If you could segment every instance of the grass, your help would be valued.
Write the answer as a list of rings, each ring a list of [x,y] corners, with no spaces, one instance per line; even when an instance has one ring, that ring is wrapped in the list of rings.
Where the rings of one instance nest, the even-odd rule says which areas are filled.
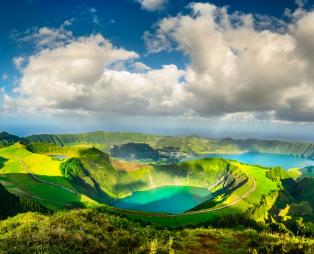
[[[24,145],[17,143],[15,145],[0,149],[0,156],[6,159],[6,161],[0,170],[0,176],[5,177],[7,182],[9,182],[11,187],[8,190],[18,195],[22,193],[26,196],[31,197],[53,209],[61,209],[78,206],[84,206],[84,203],[92,203],[92,200],[85,196],[80,194],[74,194],[64,189],[38,181],[28,173],[30,172],[35,176],[50,183],[61,185],[74,190],[70,183],[64,178],[62,176],[59,169],[60,162],[48,156],[32,153],[25,149]],[[25,162],[25,166],[24,168],[21,160]],[[28,172],[25,167],[29,169]]]
[[[279,191],[280,185],[266,176],[266,169],[258,166],[247,165],[233,161],[229,162],[222,159],[215,159],[211,158],[185,162],[169,165],[132,164],[130,169],[119,161],[111,161],[107,155],[96,149],[89,146],[79,145],[72,147],[61,148],[54,145],[37,143],[32,149],[43,154],[29,152],[21,143],[0,149],[0,157],[7,160],[0,171],[10,184],[9,186],[17,193],[22,192],[32,196],[54,209],[70,208],[72,206],[78,206],[96,204],[93,200],[88,197],[91,193],[89,189],[75,188],[75,184],[63,177],[59,168],[61,162],[46,155],[51,153],[67,155],[74,155],[79,158],[88,174],[80,177],[85,184],[97,184],[102,192],[111,197],[122,197],[128,195],[134,191],[150,189],[156,187],[168,185],[182,185],[200,187],[207,187],[213,185],[221,175],[226,174],[229,167],[231,174],[214,191],[225,191],[218,193],[215,200],[209,204],[203,204],[202,209],[225,207],[223,209],[204,212],[197,214],[185,214],[174,217],[162,214],[153,216],[146,213],[135,213],[131,211],[122,211],[111,208],[107,208],[115,212],[119,212],[133,219],[166,226],[173,227],[209,222],[226,215],[245,213],[247,209],[259,204],[263,197],[274,191]],[[33,178],[25,168],[21,166],[19,159],[22,159],[33,174],[43,180],[51,183],[58,184],[83,194],[74,194],[64,189],[41,182]],[[242,178],[246,181],[243,185],[239,184]],[[227,182],[235,182],[226,188]],[[95,193],[91,196],[101,200]]]
[[[258,232],[251,229],[237,231],[233,229],[197,228],[187,228],[178,230],[160,229],[150,226],[137,223],[118,216],[100,213],[93,209],[85,209],[74,211],[57,213],[49,216],[32,213],[21,214],[0,222],[0,252],[9,253],[110,253],[120,254],[131,253],[174,253],[178,254],[201,253],[239,254],[246,253],[274,253],[278,254],[289,253],[300,253],[309,254],[314,252],[314,239],[299,237],[290,235],[267,232]]]

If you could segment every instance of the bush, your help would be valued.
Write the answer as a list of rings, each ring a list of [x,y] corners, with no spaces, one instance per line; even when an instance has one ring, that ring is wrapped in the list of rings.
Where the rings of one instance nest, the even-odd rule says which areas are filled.
[[[60,170],[63,176],[68,179],[71,180],[73,180],[81,175],[86,175],[86,171],[84,168],[84,167],[79,158],[71,158],[61,163],[60,166]]]

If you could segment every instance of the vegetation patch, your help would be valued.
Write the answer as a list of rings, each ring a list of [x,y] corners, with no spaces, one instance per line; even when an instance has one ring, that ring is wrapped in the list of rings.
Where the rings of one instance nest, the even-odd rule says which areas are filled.
[[[152,226],[143,225],[118,216],[98,212],[92,209],[58,213],[49,216],[32,213],[22,214],[0,222],[0,251],[12,253],[102,253],[183,253],[253,253],[302,253],[309,254],[314,252],[314,240],[307,238],[267,231],[260,232],[252,229],[248,230],[218,229],[205,227],[175,230],[163,229],[158,229]]]

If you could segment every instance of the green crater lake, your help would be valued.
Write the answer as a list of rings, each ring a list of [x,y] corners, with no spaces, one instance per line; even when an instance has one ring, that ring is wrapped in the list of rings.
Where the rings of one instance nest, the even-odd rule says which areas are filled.
[[[131,210],[136,210],[150,212],[162,212],[174,214],[178,214],[183,213],[202,203],[207,200],[212,199],[212,194],[208,189],[204,188],[185,186],[166,186],[164,187],[160,187],[145,191],[134,192],[132,195],[122,199],[117,200],[112,204],[114,207]]]

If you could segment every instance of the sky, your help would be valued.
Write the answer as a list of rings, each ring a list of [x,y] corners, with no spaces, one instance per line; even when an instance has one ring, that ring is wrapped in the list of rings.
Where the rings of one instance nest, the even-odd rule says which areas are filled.
[[[196,135],[213,138],[231,137],[236,138],[254,138],[314,141],[313,129],[314,117],[314,0],[222,0],[204,1],[172,0],[66,0],[13,0],[2,2],[0,10],[0,130],[23,136],[38,133],[72,133],[101,130],[116,131],[131,131],[172,135]]]

